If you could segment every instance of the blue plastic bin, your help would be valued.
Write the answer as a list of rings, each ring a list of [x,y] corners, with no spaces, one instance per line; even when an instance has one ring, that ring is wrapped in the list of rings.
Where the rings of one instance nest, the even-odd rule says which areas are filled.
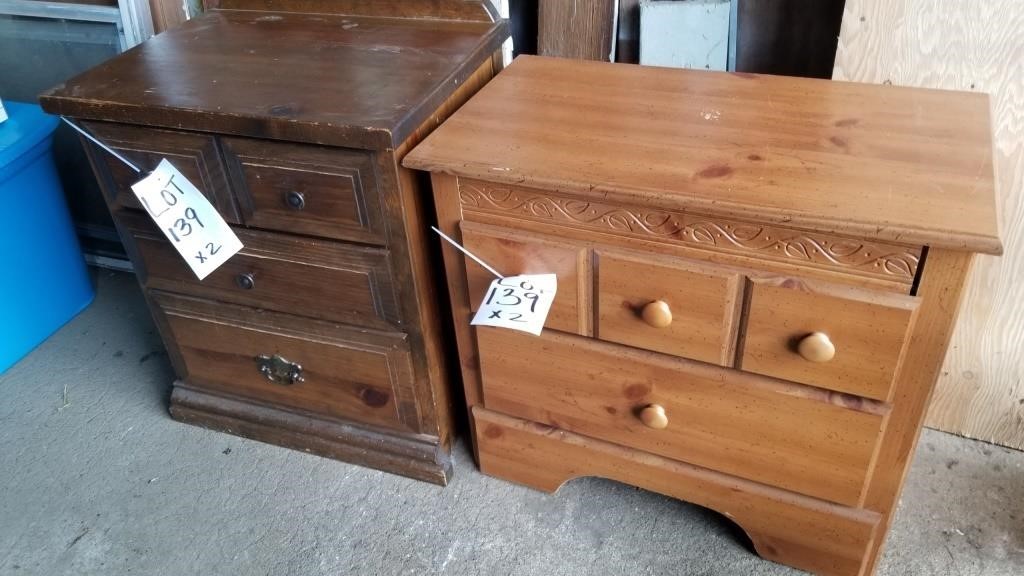
[[[0,374],[7,369],[81,311],[92,301],[94,293],[62,192],[51,151],[52,134],[58,123],[58,118],[45,114],[38,105],[4,101],[9,119],[0,124],[0,204],[3,208],[3,216],[0,220],[0,353]]]

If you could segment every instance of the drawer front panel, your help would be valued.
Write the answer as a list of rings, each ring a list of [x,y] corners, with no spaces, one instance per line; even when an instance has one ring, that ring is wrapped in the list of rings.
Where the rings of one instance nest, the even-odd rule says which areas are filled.
[[[599,250],[597,263],[598,291],[598,313],[597,334],[599,339],[722,365],[731,365],[734,355],[735,323],[742,285],[739,274],[720,271],[712,267],[674,259],[670,262]]]
[[[147,288],[160,289],[293,314],[388,330],[400,328],[401,322],[386,250],[353,246],[239,229],[234,229],[245,247],[202,281],[197,279],[177,252],[144,217],[122,214],[119,220],[130,230],[132,251],[139,266],[139,276]]]
[[[580,296],[580,278],[587,279],[588,275],[580,270],[586,265],[586,250],[569,244],[557,242],[538,235],[464,222],[462,226],[462,239],[465,247],[504,275],[555,273],[558,281],[556,295],[545,324],[545,328],[574,333],[584,333],[586,329],[581,313]],[[476,310],[495,276],[471,260],[466,258],[466,270],[471,310]]]
[[[84,124],[92,134],[145,171],[153,170],[164,157],[204,194],[228,222],[240,223],[239,215],[228,185],[225,170],[218,153],[214,137],[202,134],[136,127],[114,124],[89,122]],[[142,175],[135,172],[113,156],[90,143],[88,147],[100,180],[104,184],[109,201],[114,206],[139,210],[143,209],[131,189],[132,185],[142,179]]]
[[[250,309],[177,297],[159,292],[149,292],[157,308],[158,319],[181,375],[189,385],[209,390],[253,399],[274,405],[390,428],[412,428],[402,422],[415,423],[415,407],[410,408],[401,400],[412,384],[411,357],[402,335],[375,334],[371,336],[357,330]],[[290,364],[298,365],[301,369],[293,372]],[[290,383],[292,374],[302,378]]]
[[[232,183],[245,224],[262,228],[384,245],[382,214],[371,154],[367,152],[239,138],[222,138],[222,143]]]
[[[582,338],[551,333],[536,337],[485,327],[476,329],[483,377],[484,406],[489,409],[760,482],[848,505],[856,505],[862,496],[884,420],[882,406],[802,386],[773,381],[707,365],[673,359]],[[655,404],[661,407],[668,426],[657,430],[644,424],[642,410]],[[841,405],[844,400],[862,406],[870,405],[874,412]]]
[[[787,281],[779,283],[752,281],[739,365],[744,370],[884,401],[889,398],[917,306],[917,298],[892,294],[871,293],[835,286],[810,287],[801,282]]]

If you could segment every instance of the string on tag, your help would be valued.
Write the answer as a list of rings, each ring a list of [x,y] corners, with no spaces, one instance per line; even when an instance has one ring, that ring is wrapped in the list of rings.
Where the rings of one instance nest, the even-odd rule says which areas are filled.
[[[78,126],[67,118],[63,116],[59,116],[62,120],[86,138],[122,162],[137,173],[141,174],[142,170],[123,156],[93,136],[84,129]]]
[[[438,229],[437,227],[431,226],[431,229],[453,246],[487,270],[500,280],[506,278],[498,272],[492,267],[448,236]]]

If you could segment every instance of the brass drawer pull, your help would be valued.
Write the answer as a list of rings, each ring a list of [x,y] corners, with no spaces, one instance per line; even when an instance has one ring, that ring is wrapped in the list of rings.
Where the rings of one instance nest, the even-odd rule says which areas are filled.
[[[668,426],[669,421],[664,407],[658,404],[652,404],[643,408],[640,412],[639,416],[644,425],[650,428],[659,430],[664,429]]]
[[[235,280],[236,284],[240,289],[247,290],[252,290],[254,287],[254,274],[250,273],[244,273],[236,276]]]
[[[279,355],[268,356],[261,354],[256,359],[259,370],[269,381],[284,385],[291,385],[304,382],[303,370],[301,365],[291,362]]]
[[[643,307],[641,316],[646,323],[651,326],[657,328],[664,328],[668,326],[672,323],[673,318],[671,310],[668,304],[660,299],[649,303]]]
[[[822,332],[814,332],[799,341],[797,348],[799,355],[808,361],[821,363],[831,361],[835,355],[836,351],[835,346],[827,334]]]
[[[290,191],[285,194],[286,205],[295,210],[301,210],[305,208],[304,194],[297,191]]]

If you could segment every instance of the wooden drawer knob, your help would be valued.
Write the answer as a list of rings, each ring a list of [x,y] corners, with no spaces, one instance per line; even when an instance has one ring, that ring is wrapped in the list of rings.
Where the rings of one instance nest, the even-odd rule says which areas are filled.
[[[665,429],[668,425],[668,418],[663,406],[656,404],[652,404],[643,408],[640,413],[640,418],[644,425],[653,429]]]
[[[812,362],[827,362],[833,359],[836,351],[835,347],[828,335],[822,332],[814,332],[800,340],[798,344],[798,353],[805,359]]]
[[[649,325],[656,328],[664,328],[670,325],[673,319],[671,310],[668,304],[661,300],[656,300],[645,305],[642,310],[642,319]]]

